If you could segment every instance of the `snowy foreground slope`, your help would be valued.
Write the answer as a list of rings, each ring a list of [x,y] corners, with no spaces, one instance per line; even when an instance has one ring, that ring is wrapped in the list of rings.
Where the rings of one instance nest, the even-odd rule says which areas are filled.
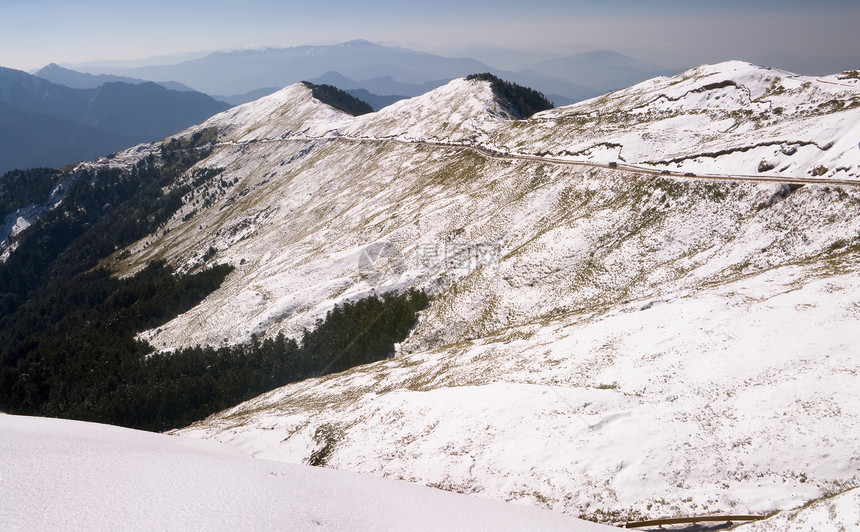
[[[253,459],[227,446],[95,424],[60,420],[0,415],[0,526],[5,530],[337,530],[535,530],[596,531],[608,528],[544,510],[462,496],[419,486],[352,473]]]
[[[524,500],[576,515],[611,521],[648,517],[718,513],[761,513],[798,507],[806,502],[857,485],[860,466],[856,340],[860,284],[855,273],[814,282],[798,289],[795,274],[788,268],[746,283],[737,283],[656,302],[637,302],[597,318],[559,320],[546,326],[527,326],[479,340],[415,353],[334,376],[285,387],[180,432],[185,435],[217,439],[264,458],[301,462],[326,446],[330,467],[372,473],[504,500]]]
[[[369,473],[501,500],[520,501],[599,521],[719,513],[804,512],[838,500],[840,507],[857,506],[851,490],[860,484],[860,386],[860,186],[833,183],[860,177],[860,87],[855,73],[809,79],[736,61],[700,68],[514,122],[486,83],[457,80],[430,93],[354,119],[319,102],[301,84],[217,116],[200,126],[218,132],[218,145],[201,166],[223,169],[218,177],[199,186],[164,229],[117,253],[111,264],[126,275],[155,259],[165,259],[184,272],[220,261],[237,268],[201,305],[143,336],[158,348],[246,341],[254,334],[298,333],[338,303],[389,290],[419,286],[434,297],[412,334],[390,360],[284,387],[179,432],[183,435],[221,440],[260,457]],[[592,166],[615,161],[670,172],[815,178],[821,183],[799,184],[687,179]],[[364,259],[380,245],[400,256],[396,269],[378,271]],[[143,146],[116,157],[110,164],[126,164],[158,147]],[[549,157],[586,164],[500,157],[498,153]]]

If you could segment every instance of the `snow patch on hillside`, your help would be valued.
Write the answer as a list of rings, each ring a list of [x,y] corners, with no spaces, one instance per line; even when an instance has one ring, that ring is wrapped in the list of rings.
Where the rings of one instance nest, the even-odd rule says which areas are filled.
[[[41,216],[57,207],[62,201],[68,189],[77,177],[73,176],[57,185],[43,204],[33,204],[20,208],[6,216],[0,228],[0,263],[5,262],[18,245],[16,241],[16,237],[38,220]]]

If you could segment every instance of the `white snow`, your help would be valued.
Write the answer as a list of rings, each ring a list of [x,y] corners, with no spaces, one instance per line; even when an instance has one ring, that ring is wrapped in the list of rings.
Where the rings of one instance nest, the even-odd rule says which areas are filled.
[[[296,136],[322,136],[334,129],[338,123],[353,117],[313,99],[310,89],[300,83],[287,87],[266,97],[230,109],[211,118],[193,130],[217,127],[221,141],[238,143]]]
[[[237,270],[203,304],[144,336],[158,348],[244,341],[253,333],[297,335],[338,302],[412,285],[428,290],[435,299],[391,360],[284,387],[181,431],[188,436],[218,439],[259,457],[301,463],[327,444],[330,467],[404,479],[493,499],[524,502],[602,521],[707,513],[788,511],[860,484],[860,396],[856,385],[860,339],[860,188],[827,184],[827,180],[860,178],[860,88],[854,79],[804,77],[736,61],[699,68],[519,121],[508,120],[497,110],[487,83],[459,80],[418,98],[354,119],[315,101],[302,85],[215,117],[203,126],[219,127],[219,145],[203,166],[222,167],[227,186],[203,184],[161,232],[135,244],[117,265],[126,275],[153,259],[166,258],[183,272],[199,267],[210,245],[218,251],[215,261],[233,263]],[[526,156],[541,153],[571,161],[605,163],[616,160],[658,170],[733,175],[821,176],[822,184],[791,186],[634,175],[616,170],[484,157],[462,147],[473,143]],[[370,244],[392,243],[404,257],[404,273],[388,285],[372,286],[359,270],[359,256]]]
[[[763,521],[747,524],[737,529],[743,532],[802,532],[836,530],[846,532],[860,530],[860,488],[855,488],[837,495],[813,502],[809,505],[792,511],[782,513],[773,518]]]
[[[41,216],[55,208],[61,203],[70,185],[75,181],[76,177],[72,176],[55,187],[43,204],[33,204],[18,209],[14,212],[7,215],[0,226],[0,263],[5,262],[18,245],[16,241],[16,237],[38,220]]]
[[[860,179],[860,150],[857,146],[857,129],[860,122],[860,86],[857,79],[841,79],[837,75],[820,78],[796,75],[776,69],[764,68],[737,60],[713,65],[705,65],[671,78],[658,78],[587,101],[541,113],[516,128],[500,128],[494,132],[494,141],[524,153],[547,152],[555,154],[573,153],[571,159],[605,163],[616,160],[647,167],[716,175],[782,175],[788,177],[808,177],[819,167],[827,169],[820,175],[833,178]],[[591,152],[595,147],[608,144],[620,146],[614,158]],[[759,172],[759,165],[763,160],[773,163],[773,169]],[[789,151],[790,146],[798,153],[784,153],[773,158],[769,152]],[[748,150],[761,145],[768,150]]]
[[[600,531],[606,527],[545,510],[478,499],[373,476],[253,459],[225,445],[82,422],[0,415],[0,526],[5,530],[283,530],[528,530]]]
[[[377,112],[357,117],[355,123],[344,129],[344,134],[364,138],[395,138],[403,140],[418,140],[456,143],[485,142],[489,139],[487,131],[498,126],[510,117],[494,98],[489,83],[458,79],[418,97],[399,101]]]
[[[457,346],[414,353],[338,375],[287,386],[179,432],[183,435],[217,439],[260,457],[299,463],[321,446],[316,430],[323,426],[338,434],[327,466],[378,474],[502,500],[527,501],[572,514],[618,522],[633,518],[718,513],[763,513],[794,507],[860,481],[860,454],[855,443],[860,435],[860,392],[856,386],[858,301],[860,286],[855,273],[805,283],[789,268],[715,288],[657,300],[637,301],[595,319],[561,319],[550,325],[525,327]]]

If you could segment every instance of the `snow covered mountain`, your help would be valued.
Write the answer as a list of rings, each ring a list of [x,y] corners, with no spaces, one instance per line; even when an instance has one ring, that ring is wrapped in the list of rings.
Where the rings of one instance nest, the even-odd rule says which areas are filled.
[[[860,128],[855,111],[860,105],[857,71],[819,78],[800,76],[776,69],[766,69],[737,61],[696,68],[672,78],[656,78],[593,100],[551,111],[499,134],[497,143],[515,149],[521,146],[530,151],[604,162],[612,159],[663,169],[743,175],[769,174],[787,176],[817,176],[857,178],[860,173],[856,165]]]
[[[690,71],[676,79],[659,79],[609,96],[515,121],[486,83],[458,80],[423,96],[401,101],[376,113],[353,117],[314,100],[304,85],[293,85],[271,96],[217,115],[196,129],[218,131],[219,147],[202,165],[224,169],[219,179],[200,185],[158,238],[154,236],[125,251],[116,266],[128,274],[153,259],[167,258],[183,270],[191,270],[210,247],[241,271],[199,308],[150,336],[160,346],[247,340],[252,333],[294,332],[314,321],[337,301],[367,295],[372,289],[356,266],[366,246],[384,241],[396,245],[408,267],[394,287],[418,285],[446,295],[456,285],[456,297],[444,305],[439,298],[421,327],[440,329],[415,335],[415,339],[454,342],[555,315],[662,294],[669,282],[687,290],[797,261],[797,255],[850,249],[857,232],[851,204],[854,189],[682,179],[630,173],[606,167],[614,161],[654,172],[800,177],[821,173],[820,180],[857,178],[859,153],[851,134],[858,121],[856,79],[815,80],[793,77],[784,82],[806,87],[796,91],[797,111],[784,100],[781,130],[736,110],[745,104],[723,93],[749,93],[774,72],[738,62]],[[802,230],[823,226],[814,239],[799,234],[793,202],[801,204],[811,219]],[[667,86],[679,105],[658,115]],[[546,156],[549,161],[488,156],[489,150],[523,156]],[[765,155],[780,163],[767,172],[757,172]],[[698,91],[716,84],[713,79],[734,80],[735,85]],[[844,102],[825,109],[810,99],[817,93],[818,100]],[[135,161],[146,149],[135,149],[126,156]],[[639,116],[640,125],[628,124],[629,115]]]
[[[222,113],[182,134],[217,133],[215,149],[199,166],[221,170],[184,197],[184,205],[162,229],[112,256],[110,264],[125,275],[158,258],[188,272],[214,259],[237,269],[202,304],[142,336],[159,348],[248,341],[252,335],[298,334],[338,303],[389,290],[423,287],[434,299],[393,359],[281,388],[181,431],[182,435],[216,439],[263,458],[303,463],[321,455],[329,467],[396,478],[493,499],[524,502],[603,522],[676,515],[788,511],[842,492],[840,504],[856,507],[860,470],[860,392],[857,383],[860,319],[860,125],[860,84],[856,71],[817,79],[732,61],[703,67],[523,119],[483,81],[456,80],[431,92],[355,118],[315,100],[302,84]],[[143,145],[87,167],[130,165],[160,146]]]

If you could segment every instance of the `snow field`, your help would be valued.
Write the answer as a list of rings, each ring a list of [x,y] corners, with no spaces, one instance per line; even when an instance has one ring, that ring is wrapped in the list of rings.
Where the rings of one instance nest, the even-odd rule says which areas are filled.
[[[0,469],[0,523],[4,530],[285,530],[521,530],[536,527],[543,530],[596,531],[607,528],[538,509],[470,498],[424,487],[359,474],[252,459],[225,445],[82,422],[0,415],[0,449],[3,459]]]
[[[791,508],[857,483],[860,458],[854,444],[860,432],[858,421],[854,330],[844,326],[846,314],[857,320],[857,281],[851,276],[828,278],[795,289],[792,273],[784,272],[680,297],[637,303],[608,315],[516,331],[450,348],[417,353],[331,377],[285,387],[180,432],[184,435],[217,439],[261,457],[300,463],[327,442],[331,447],[327,466],[398,478],[495,499],[523,501],[594,519],[621,521],[641,517],[711,513],[760,513]],[[334,437],[318,438],[321,425]]]

